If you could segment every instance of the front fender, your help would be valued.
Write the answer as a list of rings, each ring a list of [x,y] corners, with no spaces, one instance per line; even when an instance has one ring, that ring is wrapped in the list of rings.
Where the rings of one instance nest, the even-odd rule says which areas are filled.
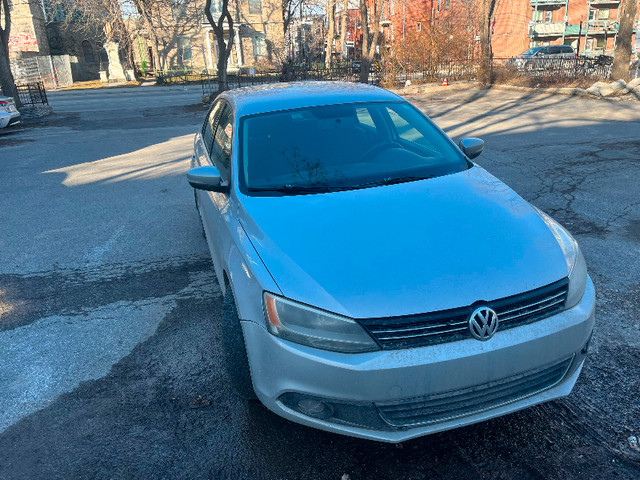
[[[281,291],[271,276],[241,225],[238,223],[233,233],[234,241],[230,249],[226,262],[227,269],[226,271],[230,285],[222,286],[223,294],[228,295],[226,288],[230,287],[235,298],[239,319],[264,324],[264,316],[262,306],[262,294],[266,290],[282,295]]]

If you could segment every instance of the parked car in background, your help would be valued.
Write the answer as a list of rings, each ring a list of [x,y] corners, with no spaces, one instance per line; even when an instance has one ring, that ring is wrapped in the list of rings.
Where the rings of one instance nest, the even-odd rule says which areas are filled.
[[[483,151],[484,141],[467,137],[457,145],[425,115],[403,98],[381,88],[343,82],[306,82],[263,86],[222,92],[215,100],[195,141],[191,169],[187,172],[224,299],[220,328],[228,377],[240,396],[258,398],[270,411],[296,422],[332,432],[380,441],[396,442],[489,419],[570,394],[581,370],[594,326],[595,291],[577,241],[558,223],[472,161]]]
[[[0,96],[0,128],[4,128],[15,124],[20,123],[20,114],[15,105],[14,99],[12,97]]]
[[[352,73],[357,74],[359,74],[361,70],[361,60],[353,60],[352,63]],[[371,62],[370,67],[370,73],[375,73],[380,71],[381,70],[381,66],[378,60],[375,60]]]
[[[552,45],[550,46],[543,46],[532,48],[515,57],[511,58],[507,63],[508,66],[512,66],[520,70],[529,71],[541,69],[558,65],[561,65],[563,60],[572,59],[576,58],[576,54],[573,48],[569,45]]]

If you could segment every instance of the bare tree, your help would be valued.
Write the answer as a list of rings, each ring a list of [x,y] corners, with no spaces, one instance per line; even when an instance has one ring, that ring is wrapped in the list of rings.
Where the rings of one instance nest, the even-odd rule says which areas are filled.
[[[22,106],[15,84],[15,80],[11,71],[9,57],[9,41],[11,29],[11,8],[8,0],[1,0],[0,7],[0,85],[5,94],[13,97],[18,108]]]
[[[232,50],[234,33],[234,24],[232,16],[229,10],[229,0],[222,0],[221,9],[219,16],[216,21],[211,11],[211,0],[206,0],[205,5],[205,15],[214,32],[218,46],[217,59],[218,93],[229,89],[227,77],[227,70],[228,60]],[[224,36],[224,26],[227,21],[229,34],[226,43]]]
[[[131,0],[138,13],[142,25],[146,33],[148,33],[153,43],[153,51],[158,61],[155,65],[159,65],[160,56],[159,55],[159,39],[157,31],[158,27],[157,23],[153,19],[153,9],[158,4],[163,2],[163,0]]]
[[[370,67],[373,62],[380,33],[380,23],[383,10],[384,0],[370,0],[373,8],[373,12],[371,18],[373,25],[370,22],[367,0],[360,0],[360,11],[362,26],[362,54],[360,72],[360,83],[368,83]]]
[[[76,32],[97,39],[118,43],[118,47],[127,53],[127,58],[132,68],[135,63],[132,36],[124,19],[122,10],[125,5],[132,5],[125,0],[54,0],[50,5],[65,12],[65,17],[63,21],[53,23],[61,30]],[[50,20],[54,15],[50,15]]]
[[[305,2],[305,0],[282,0],[281,6],[282,6],[283,33],[285,38],[286,38],[291,23],[294,17],[297,10],[300,9]]]
[[[336,0],[328,0],[326,6],[328,25],[328,30],[326,43],[325,58],[325,67],[330,67],[332,58],[333,46],[335,34],[335,18]]]
[[[482,83],[487,84],[491,82],[491,65],[492,55],[491,44],[492,22],[497,0],[481,0],[480,17],[479,23],[481,56],[480,61],[480,65],[478,73],[478,78]]]
[[[629,80],[629,65],[632,51],[632,47],[634,40],[633,28],[637,17],[637,6],[638,0],[623,0],[621,7],[618,36],[616,42],[615,54],[612,69],[612,78],[615,79]]]

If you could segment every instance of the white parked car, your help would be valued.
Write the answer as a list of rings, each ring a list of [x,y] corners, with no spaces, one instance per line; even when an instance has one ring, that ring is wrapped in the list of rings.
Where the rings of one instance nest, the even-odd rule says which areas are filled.
[[[15,105],[14,99],[12,97],[0,96],[0,128],[4,128],[14,124],[20,123],[20,114]]]
[[[272,411],[295,422],[333,432],[380,441],[397,442],[499,416],[570,394],[583,365],[594,325],[595,292],[578,244],[561,225],[517,195],[514,191],[472,161],[482,152],[484,141],[467,137],[457,146],[428,117],[404,99],[382,88],[337,82],[306,82],[238,89],[218,96],[195,140],[192,168],[188,173],[224,298],[224,312],[220,320],[228,375],[240,396],[256,397]]]

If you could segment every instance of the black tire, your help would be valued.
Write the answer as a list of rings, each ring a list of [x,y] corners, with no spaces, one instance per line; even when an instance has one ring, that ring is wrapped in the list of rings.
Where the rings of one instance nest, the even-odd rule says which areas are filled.
[[[206,235],[201,215],[199,209],[199,204],[197,196],[197,192],[194,188],[194,195],[195,205],[200,223],[201,225],[202,236],[206,239]]]
[[[224,354],[224,363],[226,372],[229,378],[230,383],[238,396],[246,400],[253,400],[257,399],[252,383],[244,338],[237,311],[235,301],[229,287],[228,291],[224,299],[221,329]]]

